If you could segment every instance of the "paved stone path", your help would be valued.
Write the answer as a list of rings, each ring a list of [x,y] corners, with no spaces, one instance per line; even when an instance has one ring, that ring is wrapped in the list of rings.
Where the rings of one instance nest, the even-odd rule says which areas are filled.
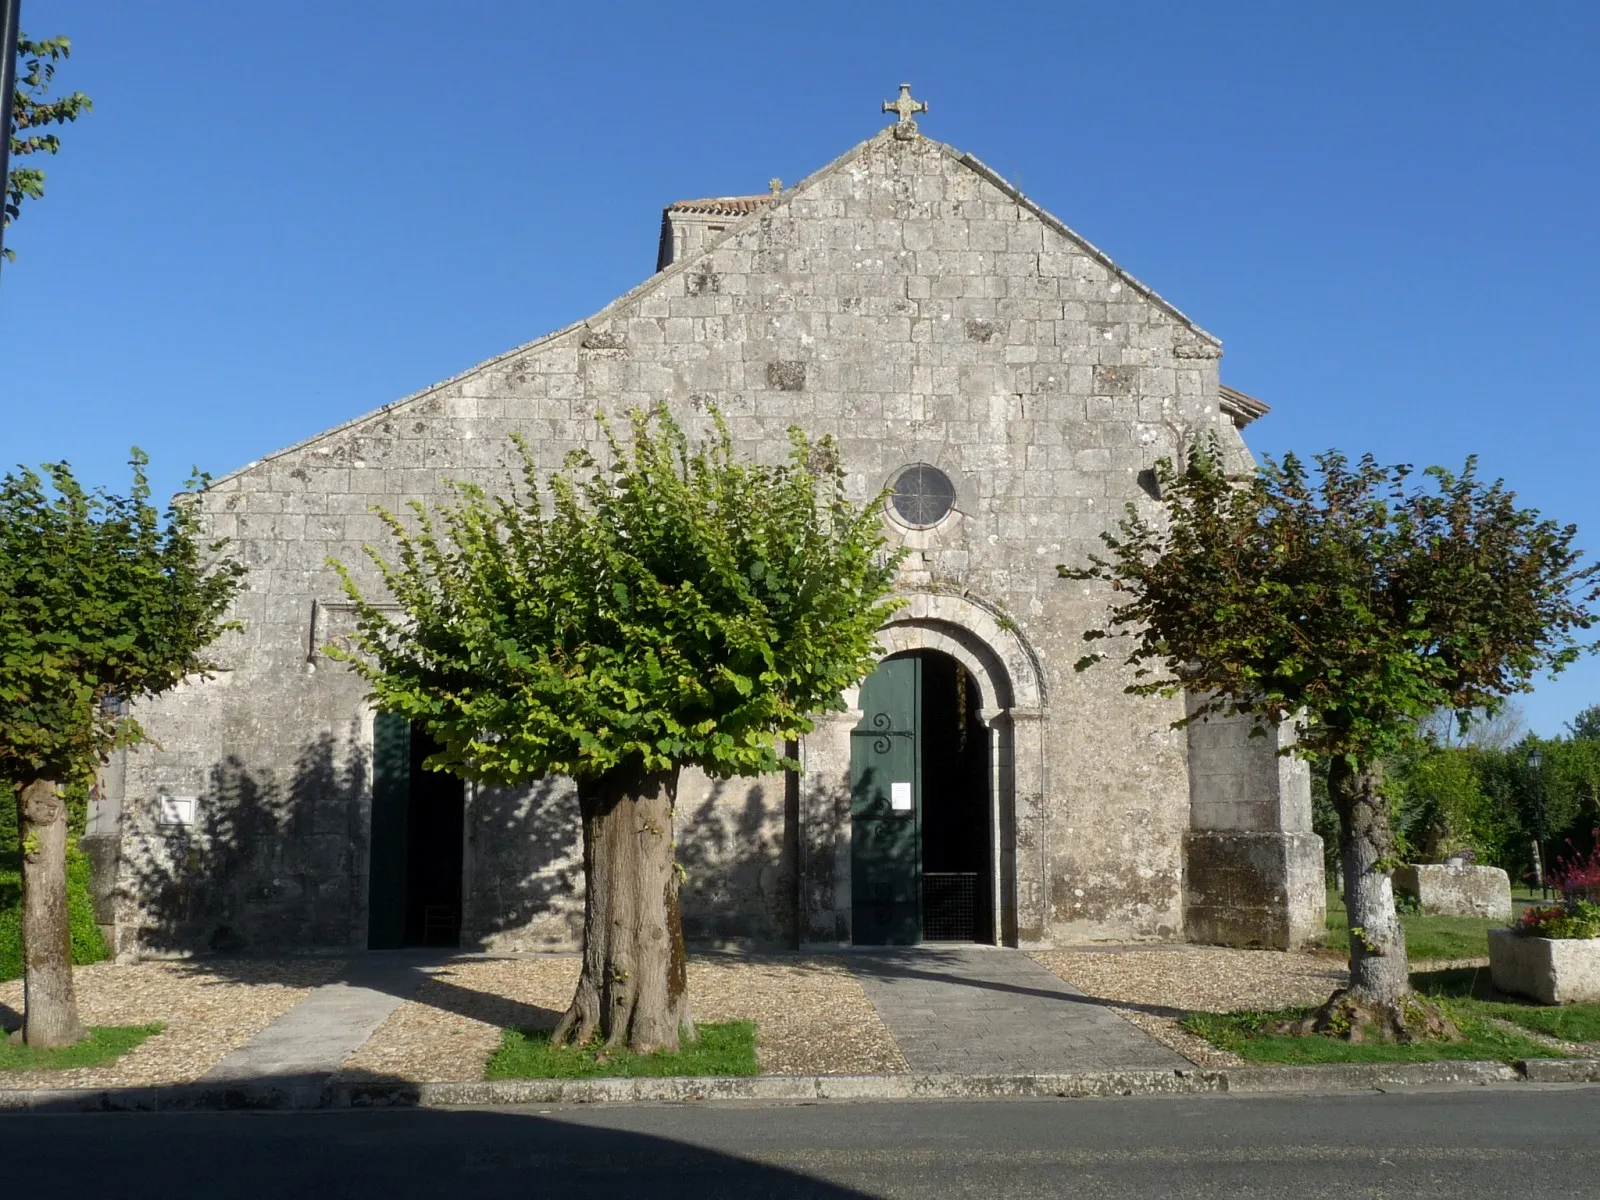
[[[1019,951],[944,946],[852,954],[846,961],[915,1072],[987,1075],[1060,1073],[1131,1068],[1179,1068],[1193,1065]]]
[[[201,1078],[206,1083],[261,1081],[286,1085],[323,1084],[418,987],[427,974],[425,968],[444,960],[446,952],[367,954],[355,960],[340,980],[318,987],[267,1028],[227,1056]]]

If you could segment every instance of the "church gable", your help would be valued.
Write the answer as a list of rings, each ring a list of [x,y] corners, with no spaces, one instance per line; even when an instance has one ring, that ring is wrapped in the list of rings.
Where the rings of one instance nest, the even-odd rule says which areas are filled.
[[[729,227],[590,318],[217,481],[206,501],[218,531],[249,546],[256,578],[285,597],[272,611],[282,621],[301,620],[288,598],[337,595],[329,555],[363,570],[359,546],[383,537],[371,507],[443,500],[451,478],[501,486],[510,464],[508,434],[525,434],[546,470],[598,439],[593,414],[666,402],[692,423],[714,404],[725,414],[741,452],[765,459],[786,453],[785,427],[793,423],[838,437],[862,499],[885,487],[906,463],[929,462],[954,479],[962,524],[928,547],[913,580],[966,579],[985,552],[976,539],[1004,538],[1016,549],[1015,561],[994,564],[1024,612],[1051,586],[1048,567],[1067,543],[1088,544],[1125,500],[1139,499],[1138,474],[1197,434],[1214,430],[1238,440],[1218,411],[1217,341],[977,161],[939,143],[884,131],[787,191],[727,214]]]
[[[354,763],[378,745],[362,682],[320,652],[351,620],[330,558],[346,564],[368,596],[383,587],[361,548],[387,542],[375,505],[395,512],[448,499],[451,479],[504,487],[512,461],[510,434],[526,436],[540,471],[556,470],[573,448],[597,449],[596,414],[664,403],[692,430],[717,406],[744,456],[770,461],[788,454],[787,426],[836,437],[854,496],[863,501],[904,480],[882,512],[886,534],[907,549],[898,585],[909,601],[883,636],[895,655],[941,656],[950,698],[993,752],[987,813],[1008,814],[992,831],[992,933],[1006,942],[1173,936],[1183,925],[1184,838],[1191,833],[1189,750],[1171,728],[1175,705],[1126,695],[1116,671],[1074,673],[1084,630],[1103,621],[1105,596],[1058,579],[1055,563],[1083,560],[1130,502],[1149,505],[1147,470],[1197,436],[1216,431],[1243,457],[1238,431],[1265,407],[1218,384],[1218,341],[981,163],[909,129],[904,119],[786,191],[672,205],[664,219],[659,271],[591,317],[215,481],[201,502],[214,533],[233,538],[251,573],[219,683],[204,685],[204,720],[173,700],[141,714],[166,751],[129,762],[129,796],[194,795],[221,809],[228,801],[207,791],[217,764],[239,762],[266,778],[288,778],[309,748],[347,743]],[[789,779],[730,789],[687,777],[679,801],[698,826],[738,829],[741,837],[690,849],[685,925],[709,936],[822,942],[851,938],[848,786],[855,715],[842,714],[806,740],[798,803]],[[568,886],[580,867],[570,829],[517,841],[542,810],[529,793],[469,795],[461,921],[488,945],[565,945],[582,899]],[[317,815],[280,839],[349,873],[337,893],[322,874],[281,913],[365,938],[364,797],[321,797]],[[235,881],[239,897],[279,885],[246,865]]]
[[[417,473],[444,466],[473,474],[506,461],[492,443],[513,428],[563,451],[589,440],[592,411],[660,402],[717,403],[732,413],[762,408],[762,393],[802,391],[865,398],[863,383],[884,385],[889,420],[927,420],[918,397],[953,394],[952,370],[998,396],[1061,395],[1105,400],[1101,410],[1135,411],[1138,397],[1184,398],[1179,424],[1193,425],[1203,408],[1215,413],[1218,341],[975,158],[928,139],[897,140],[890,127],[781,195],[746,198],[744,209],[723,211],[702,245],[591,317],[218,480],[224,492],[239,475],[389,467]],[[907,342],[931,352],[897,353],[894,369],[863,380],[860,360]],[[408,441],[435,441],[454,432],[449,464]],[[440,480],[412,473],[403,492],[433,493]],[[989,354],[932,349],[989,346]]]

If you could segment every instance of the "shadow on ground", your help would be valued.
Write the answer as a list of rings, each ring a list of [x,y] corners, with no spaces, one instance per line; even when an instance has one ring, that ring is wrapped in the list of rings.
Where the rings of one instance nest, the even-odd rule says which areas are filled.
[[[303,1114],[188,1114],[142,1118],[108,1114],[72,1118],[0,1114],[0,1138],[31,1149],[7,1166],[8,1183],[18,1195],[100,1195],[127,1198],[190,1196],[319,1195],[331,1190],[355,1200],[406,1196],[495,1198],[556,1196],[574,1199],[631,1197],[692,1200],[769,1198],[840,1200],[867,1195],[789,1170],[669,1138],[524,1114],[425,1111]]]
[[[964,987],[1051,1000],[1063,1004],[1127,1009],[1164,1017],[1180,1018],[1188,1013],[1187,1009],[1104,998],[1086,994],[1069,981],[1062,980],[1062,990],[1029,987],[1000,981],[975,978],[965,972],[939,969],[959,961],[953,953],[922,947],[903,949],[874,949],[871,953],[853,952],[849,959],[851,970],[857,974],[887,980],[899,979],[949,983]]]

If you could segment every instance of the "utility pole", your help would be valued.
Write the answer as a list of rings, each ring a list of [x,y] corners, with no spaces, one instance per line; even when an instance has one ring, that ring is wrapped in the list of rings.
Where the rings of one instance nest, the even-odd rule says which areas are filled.
[[[7,186],[9,179],[9,158],[15,87],[21,0],[0,0],[0,210],[7,200]],[[4,214],[0,211],[0,262],[3,262],[4,228]]]

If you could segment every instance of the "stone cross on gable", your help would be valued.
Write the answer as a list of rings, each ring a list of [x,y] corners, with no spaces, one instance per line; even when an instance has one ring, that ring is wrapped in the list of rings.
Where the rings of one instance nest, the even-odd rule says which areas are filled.
[[[901,138],[910,138],[916,136],[919,128],[913,118],[915,114],[928,112],[928,103],[915,100],[911,97],[911,84],[902,82],[899,86],[899,96],[895,101],[884,101],[881,109],[885,112],[895,112],[899,117],[894,127],[895,136]]]

